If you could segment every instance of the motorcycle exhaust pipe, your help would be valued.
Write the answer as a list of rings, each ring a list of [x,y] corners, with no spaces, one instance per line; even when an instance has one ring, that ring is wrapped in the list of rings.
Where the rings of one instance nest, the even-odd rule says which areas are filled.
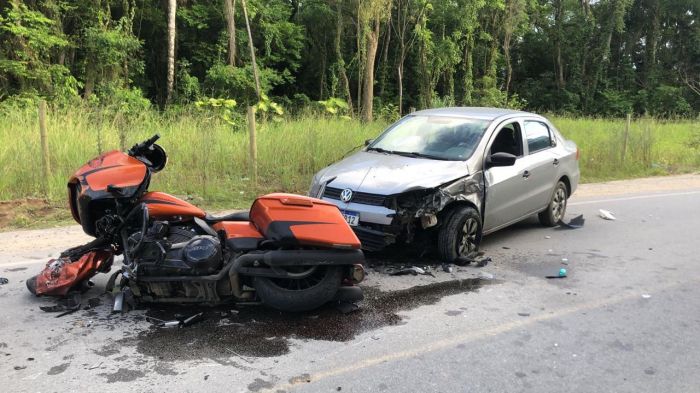
[[[355,265],[364,263],[364,253],[360,250],[274,250],[261,253],[253,253],[245,254],[237,258],[234,262],[234,268],[243,267],[258,267],[264,264],[270,267],[297,266],[312,266],[316,265],[321,266]]]

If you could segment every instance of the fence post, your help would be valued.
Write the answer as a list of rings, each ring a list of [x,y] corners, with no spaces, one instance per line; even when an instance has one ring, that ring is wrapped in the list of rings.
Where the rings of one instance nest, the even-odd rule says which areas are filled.
[[[626,117],[626,121],[625,126],[623,143],[622,150],[622,162],[626,161],[625,160],[627,147],[628,143],[630,126],[631,126],[631,115],[629,112]]]
[[[49,156],[46,121],[46,100],[40,100],[38,108],[39,126],[41,146],[42,156],[43,185],[45,194],[48,194],[49,190],[49,179],[51,172]]]
[[[253,106],[248,106],[247,111],[247,118],[249,134],[249,159],[251,170],[251,177],[253,182],[253,186],[257,188],[257,155],[256,136],[255,113]]]

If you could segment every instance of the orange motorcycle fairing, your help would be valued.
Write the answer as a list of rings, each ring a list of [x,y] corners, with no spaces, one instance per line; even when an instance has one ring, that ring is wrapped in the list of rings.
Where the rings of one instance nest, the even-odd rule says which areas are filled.
[[[252,250],[257,248],[259,244],[265,237],[260,233],[252,222],[244,221],[223,221],[217,223],[212,226],[215,231],[225,233],[226,241],[230,248],[236,251]]]
[[[68,258],[53,259],[48,261],[44,269],[36,276],[27,281],[28,286],[33,285],[29,290],[36,295],[64,296],[73,288],[74,288],[82,282],[89,279],[99,271],[104,272],[108,272],[111,267],[113,259],[113,252],[102,250],[97,250],[86,253],[76,261],[72,261]]]
[[[361,249],[360,241],[345,220],[336,205],[314,198],[291,194],[275,193],[259,197],[253,204],[250,213],[251,220],[257,228],[266,238],[284,245],[297,246],[301,245],[348,249]]]
[[[106,190],[108,186],[119,188],[133,187],[141,184],[147,176],[147,167],[143,162],[120,151],[109,151],[91,160],[80,168],[73,176],[69,182],[79,181],[83,187],[83,191],[88,188],[94,191],[101,191]]]
[[[183,200],[168,194],[160,192],[147,192],[141,197],[141,202],[146,204],[150,217],[163,218],[178,216],[187,217],[195,217],[202,218],[206,215],[203,210]]]
[[[104,215],[105,211],[112,208],[115,200],[127,200],[133,197],[148,185],[150,178],[150,172],[144,162],[127,154],[117,151],[110,151],[91,160],[72,175],[68,182],[69,202],[73,218],[82,226],[86,234],[96,236],[95,222]]]

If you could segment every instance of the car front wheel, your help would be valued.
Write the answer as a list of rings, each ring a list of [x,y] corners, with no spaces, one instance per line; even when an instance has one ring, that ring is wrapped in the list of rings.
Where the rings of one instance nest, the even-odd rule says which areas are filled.
[[[448,262],[452,262],[461,257],[469,257],[473,255],[478,251],[482,236],[482,223],[480,215],[473,207],[467,206],[460,206],[449,212],[438,234],[438,253],[442,260]]]
[[[540,212],[538,216],[539,220],[542,225],[551,227],[556,225],[564,217],[566,210],[568,197],[567,186],[561,181],[559,181],[556,186],[553,193],[548,206],[544,211]]]

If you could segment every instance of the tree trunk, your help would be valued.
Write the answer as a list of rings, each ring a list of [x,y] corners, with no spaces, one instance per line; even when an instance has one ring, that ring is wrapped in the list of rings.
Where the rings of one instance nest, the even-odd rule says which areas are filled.
[[[343,87],[345,96],[348,106],[348,110],[351,117],[354,116],[353,111],[353,104],[349,82],[346,72],[345,65],[342,53],[341,41],[343,28],[342,1],[338,0],[336,4],[337,7],[336,12],[336,32],[334,46],[335,46],[336,64],[337,71],[339,74]]]
[[[387,29],[384,42],[382,56],[380,60],[380,65],[377,67],[380,74],[379,89],[379,96],[383,97],[386,83],[389,46],[391,39],[392,32],[391,21],[391,16],[387,24]]]
[[[256,92],[258,100],[262,99],[261,98],[261,87],[259,78],[258,73],[256,60],[254,47],[252,38],[252,34],[251,30],[248,16],[247,11],[246,0],[241,0],[243,9],[244,17],[246,25],[247,32],[249,44],[249,48],[251,56],[252,66],[253,73],[256,86]]]
[[[473,70],[473,54],[474,36],[472,31],[467,33],[464,49],[464,71],[463,92],[462,103],[466,106],[473,105],[472,96],[474,83]]]
[[[224,0],[225,8],[225,12],[227,24],[227,30],[229,38],[228,42],[229,56],[229,65],[235,68],[236,52],[236,43],[235,20],[235,0]]]
[[[644,79],[644,87],[647,89],[655,87],[657,54],[657,49],[659,37],[660,25],[659,17],[660,11],[660,7],[659,0],[651,0],[649,6],[649,10],[651,14],[651,19],[648,32],[645,38],[646,44],[646,61]]]
[[[175,77],[175,46],[176,24],[176,14],[177,0],[168,0],[168,23],[167,40],[168,44],[167,53],[167,70],[166,101],[166,105],[171,102],[173,94]]]
[[[555,70],[555,75],[557,87],[560,89],[564,88],[565,84],[561,48],[562,42],[563,4],[563,0],[556,0],[554,3],[555,9],[555,13],[554,17],[555,21]]]
[[[399,65],[397,69],[398,73],[398,110],[399,116],[402,116],[403,112],[402,111],[403,105],[402,107],[403,101],[403,60],[400,60]]]
[[[366,57],[364,70],[361,120],[364,122],[371,122],[373,119],[373,100],[374,96],[373,92],[374,78],[374,67],[378,45],[378,41],[380,30],[380,22],[376,20],[371,23],[374,25],[372,29],[368,30],[366,37]]]

